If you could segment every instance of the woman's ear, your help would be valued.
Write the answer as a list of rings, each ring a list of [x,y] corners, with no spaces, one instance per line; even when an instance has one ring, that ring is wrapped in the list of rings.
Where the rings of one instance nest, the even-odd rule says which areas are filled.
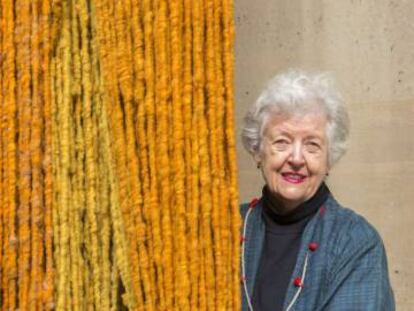
[[[330,173],[330,166],[329,163],[326,169],[325,176],[326,177],[328,177]]]
[[[255,163],[256,161],[257,168],[260,168],[262,159],[261,160],[261,156],[260,153],[255,153],[253,156]]]
[[[326,170],[325,176],[326,175],[328,178],[331,168],[330,164],[328,163]]]

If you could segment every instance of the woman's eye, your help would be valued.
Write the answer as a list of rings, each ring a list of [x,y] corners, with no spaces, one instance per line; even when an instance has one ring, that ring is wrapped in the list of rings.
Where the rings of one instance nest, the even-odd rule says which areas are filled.
[[[289,143],[287,140],[283,139],[279,139],[275,141],[274,144],[278,150],[283,150],[287,148]]]
[[[316,151],[320,150],[320,145],[316,142],[309,142],[305,145],[307,146],[307,150],[310,152],[318,152]]]

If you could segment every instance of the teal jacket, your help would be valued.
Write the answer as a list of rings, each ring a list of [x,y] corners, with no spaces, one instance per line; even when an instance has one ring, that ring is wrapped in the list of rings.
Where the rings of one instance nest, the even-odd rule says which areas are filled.
[[[284,310],[295,311],[395,311],[393,293],[389,281],[386,256],[382,240],[377,232],[366,220],[349,209],[341,207],[335,199],[330,195],[325,203],[308,223],[303,234],[300,248],[296,263],[284,301]],[[244,222],[242,229],[243,239],[241,259],[242,271],[242,311],[251,311],[247,299],[251,299],[263,245],[265,233],[264,223],[262,219],[262,206],[260,200],[252,204],[243,204],[240,209]]]

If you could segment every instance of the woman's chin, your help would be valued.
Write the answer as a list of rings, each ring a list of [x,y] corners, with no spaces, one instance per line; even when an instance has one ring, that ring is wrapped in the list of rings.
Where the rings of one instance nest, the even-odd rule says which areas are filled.
[[[297,189],[297,187],[291,187],[286,189],[285,189],[279,193],[279,197],[281,201],[282,201],[286,208],[291,209],[295,208],[296,207],[307,200],[308,197],[304,189]]]

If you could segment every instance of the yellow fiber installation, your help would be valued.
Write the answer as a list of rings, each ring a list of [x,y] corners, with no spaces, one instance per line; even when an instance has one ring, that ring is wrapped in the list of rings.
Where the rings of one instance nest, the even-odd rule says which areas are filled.
[[[233,116],[233,9],[231,0],[127,0],[123,1],[109,0],[0,0],[0,71],[0,310],[9,310],[228,310],[240,310],[239,236],[240,224],[237,198],[235,146]]]

